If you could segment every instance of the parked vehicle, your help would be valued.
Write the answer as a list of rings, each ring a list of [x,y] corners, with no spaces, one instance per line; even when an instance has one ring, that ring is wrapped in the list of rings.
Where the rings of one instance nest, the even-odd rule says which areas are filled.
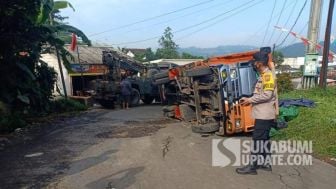
[[[103,64],[107,64],[109,72],[106,74],[104,79],[99,79],[95,80],[91,83],[93,90],[93,98],[105,108],[114,108],[116,104],[120,104],[121,98],[120,99],[121,91],[120,84],[123,77],[127,77],[131,83],[132,89],[130,104],[131,106],[135,106],[139,104],[141,99],[145,104],[151,104],[154,99],[160,100],[159,96],[158,87],[153,84],[153,75],[154,75],[160,72],[160,68],[153,66],[146,66],[131,59],[125,56],[121,56],[121,55],[114,51],[103,51]]]
[[[252,132],[254,125],[254,120],[251,116],[252,106],[241,106],[239,100],[243,97],[249,97],[253,95],[254,87],[257,80],[257,72],[254,70],[252,61],[254,53],[259,51],[245,52],[210,58],[207,60],[191,63],[183,66],[173,68],[166,71],[154,75],[154,84],[158,85],[162,102],[166,105],[163,110],[167,116],[177,118],[192,123],[192,131],[202,133],[216,132],[220,135],[230,135],[235,133],[248,132]],[[265,51],[271,58],[271,51],[270,47],[260,48],[260,51]],[[269,64],[272,64],[270,60]]]

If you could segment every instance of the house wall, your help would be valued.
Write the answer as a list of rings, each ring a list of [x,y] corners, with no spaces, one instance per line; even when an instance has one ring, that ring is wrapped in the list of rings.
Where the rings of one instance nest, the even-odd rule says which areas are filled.
[[[49,66],[54,68],[57,73],[57,81],[56,83],[62,95],[64,95],[63,85],[62,84],[60,72],[58,64],[57,58],[55,55],[51,54],[42,54],[42,56],[41,60],[42,60],[48,64]],[[62,63],[62,65],[63,73],[65,81],[66,89],[68,95],[70,95],[72,94],[71,83],[71,78],[68,73],[68,72],[64,66]],[[54,86],[54,94],[55,96],[59,96],[59,94],[56,90],[56,86]]]
[[[125,54],[128,56],[134,58],[135,55],[133,55],[135,54],[130,51],[129,51]]]

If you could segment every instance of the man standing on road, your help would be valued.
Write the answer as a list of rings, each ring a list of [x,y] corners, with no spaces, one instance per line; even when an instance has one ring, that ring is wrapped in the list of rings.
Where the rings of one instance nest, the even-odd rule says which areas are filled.
[[[123,108],[124,109],[129,109],[129,105],[131,97],[132,87],[130,81],[126,77],[121,81],[120,86],[121,84],[121,97]]]
[[[237,168],[236,171],[239,174],[257,174],[257,169],[261,169],[267,171],[272,171],[270,160],[271,156],[270,149],[270,139],[269,135],[271,127],[275,125],[276,111],[276,100],[275,81],[275,77],[272,72],[268,67],[268,54],[263,52],[259,52],[254,54],[254,66],[260,75],[256,84],[254,92],[252,97],[248,98],[242,98],[240,102],[242,106],[252,104],[252,115],[255,120],[255,124],[253,134],[252,136],[253,142],[250,161],[248,165],[241,168]]]

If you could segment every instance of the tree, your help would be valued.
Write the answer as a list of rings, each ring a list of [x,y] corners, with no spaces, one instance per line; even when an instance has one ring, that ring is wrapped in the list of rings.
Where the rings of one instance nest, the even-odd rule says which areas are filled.
[[[68,61],[68,57],[73,58],[64,47],[67,37],[74,33],[81,38],[83,42],[88,44],[90,47],[91,43],[87,37],[82,31],[70,25],[65,24],[63,22],[66,18],[60,15],[60,9],[71,8],[74,12],[75,10],[69,2],[65,1],[43,0],[41,2],[39,14],[37,18],[37,23],[47,28],[52,31],[52,36],[49,41],[49,44],[55,48],[55,50],[59,66],[60,73],[65,97],[67,98],[67,94],[65,84],[61,63],[60,56],[62,57],[63,63],[66,68],[70,71],[70,64]]]
[[[148,61],[151,61],[156,59],[156,57],[154,53],[151,48],[147,48],[145,53],[145,57],[146,59],[144,60]]]
[[[65,1],[37,0],[12,0],[10,1],[0,1],[1,10],[0,15],[0,79],[2,83],[0,86],[0,109],[6,109],[6,111],[0,110],[0,131],[7,130],[11,130],[23,126],[20,121],[25,117],[33,115],[42,115],[46,113],[50,110],[52,97],[52,92],[56,79],[56,72],[40,59],[41,52],[56,46],[64,57],[68,54],[64,47],[64,42],[57,36],[58,32],[62,31],[73,32],[82,37],[82,40],[89,42],[86,36],[79,30],[71,26],[59,22],[56,9],[57,10],[65,6],[71,6]],[[4,129],[10,125],[15,124],[8,129]],[[51,24],[50,20],[57,20]]]
[[[282,52],[278,51],[274,51],[273,56],[273,61],[276,67],[280,67],[281,65],[284,61],[284,54],[283,56]]]
[[[173,36],[172,29],[169,27],[167,27],[164,32],[163,36],[158,41],[160,48],[158,48],[156,52],[156,56],[157,58],[161,58],[170,59],[179,58],[179,54],[177,50],[178,46],[173,40]]]
[[[184,52],[183,52],[181,56],[182,59],[204,59],[204,57],[200,56],[195,56],[191,54]]]
[[[2,83],[0,86],[0,101],[8,110],[5,115],[0,115],[0,126],[5,125],[4,123],[12,121],[12,123],[17,123],[30,113],[42,114],[48,109],[52,95],[53,86],[55,83],[56,75],[55,71],[43,62],[39,61],[41,51],[43,46],[54,40],[52,30],[37,23],[37,18],[40,11],[41,0],[13,0],[11,1],[0,1],[1,10],[0,15],[1,20],[0,25],[0,80]],[[22,124],[18,124],[14,127],[20,127]],[[4,128],[0,127],[0,131]]]

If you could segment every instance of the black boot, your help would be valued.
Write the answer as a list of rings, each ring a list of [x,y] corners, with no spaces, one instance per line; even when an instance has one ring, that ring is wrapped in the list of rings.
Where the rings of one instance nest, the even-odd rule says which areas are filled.
[[[272,166],[269,164],[263,164],[265,165],[260,165],[259,164],[258,169],[266,171],[272,171]]]
[[[257,175],[257,166],[256,162],[252,162],[254,163],[250,163],[250,164],[240,168],[237,168],[236,171],[238,174],[246,174]]]

